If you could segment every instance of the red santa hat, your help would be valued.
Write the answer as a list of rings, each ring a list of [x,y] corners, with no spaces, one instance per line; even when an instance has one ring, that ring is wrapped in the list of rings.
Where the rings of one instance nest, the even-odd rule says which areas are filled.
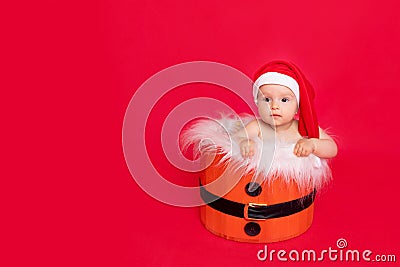
[[[317,118],[313,102],[315,95],[313,87],[297,66],[292,63],[280,60],[275,60],[264,65],[255,73],[254,80],[253,96],[256,101],[259,89],[262,85],[269,84],[276,84],[285,86],[292,90],[297,100],[299,108],[299,120],[298,129],[300,134],[309,138],[319,138],[319,130]]]

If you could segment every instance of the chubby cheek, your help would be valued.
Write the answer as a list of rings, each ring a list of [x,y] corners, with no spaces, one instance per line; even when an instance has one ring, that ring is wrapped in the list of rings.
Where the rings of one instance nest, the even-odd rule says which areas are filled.
[[[263,121],[270,124],[273,123],[273,119],[272,119],[270,110],[267,106],[266,108],[264,105],[262,107],[258,106],[258,109],[260,117]]]

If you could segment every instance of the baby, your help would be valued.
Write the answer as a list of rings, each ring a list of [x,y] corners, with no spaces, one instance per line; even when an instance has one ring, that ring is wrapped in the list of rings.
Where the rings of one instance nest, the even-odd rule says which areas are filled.
[[[300,71],[294,64],[283,61],[273,61],[263,66],[256,74],[253,91],[253,95],[259,111],[260,119],[254,120],[247,124],[246,127],[236,133],[235,138],[239,144],[242,156],[245,158],[251,158],[255,153],[255,142],[251,140],[257,137],[264,141],[273,141],[274,136],[279,140],[283,140],[288,143],[296,143],[293,152],[297,157],[308,157],[311,153],[318,157],[327,159],[335,157],[337,153],[337,146],[333,139],[320,128],[319,129],[313,104],[314,92],[311,85]]]
[[[243,242],[251,242],[264,243],[281,241],[303,234],[312,224],[315,194],[332,178],[327,159],[337,155],[337,147],[332,138],[319,128],[313,104],[314,92],[311,85],[297,67],[291,63],[283,61],[274,61],[262,66],[255,76],[253,95],[259,111],[260,119],[255,119],[250,116],[223,116],[215,121],[208,119],[199,120],[184,133],[186,144],[195,143],[194,150],[200,153],[206,166],[200,176],[201,185],[200,194],[206,205],[201,207],[201,219],[206,228],[216,234],[225,238]]]

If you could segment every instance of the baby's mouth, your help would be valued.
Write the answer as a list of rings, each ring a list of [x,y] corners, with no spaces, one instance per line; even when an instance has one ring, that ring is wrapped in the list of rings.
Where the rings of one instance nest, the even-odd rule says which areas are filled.
[[[283,117],[281,115],[277,114],[273,114],[270,116],[275,117]]]

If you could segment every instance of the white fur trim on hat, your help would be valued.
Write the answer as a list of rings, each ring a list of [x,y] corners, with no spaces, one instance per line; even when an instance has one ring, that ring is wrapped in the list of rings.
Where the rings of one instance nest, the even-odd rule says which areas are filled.
[[[289,76],[281,73],[275,72],[268,72],[263,74],[255,81],[253,89],[253,94],[255,102],[257,103],[257,97],[259,88],[263,85],[272,84],[282,85],[288,87],[294,94],[296,98],[298,106],[300,101],[300,97],[299,86],[296,80]]]

